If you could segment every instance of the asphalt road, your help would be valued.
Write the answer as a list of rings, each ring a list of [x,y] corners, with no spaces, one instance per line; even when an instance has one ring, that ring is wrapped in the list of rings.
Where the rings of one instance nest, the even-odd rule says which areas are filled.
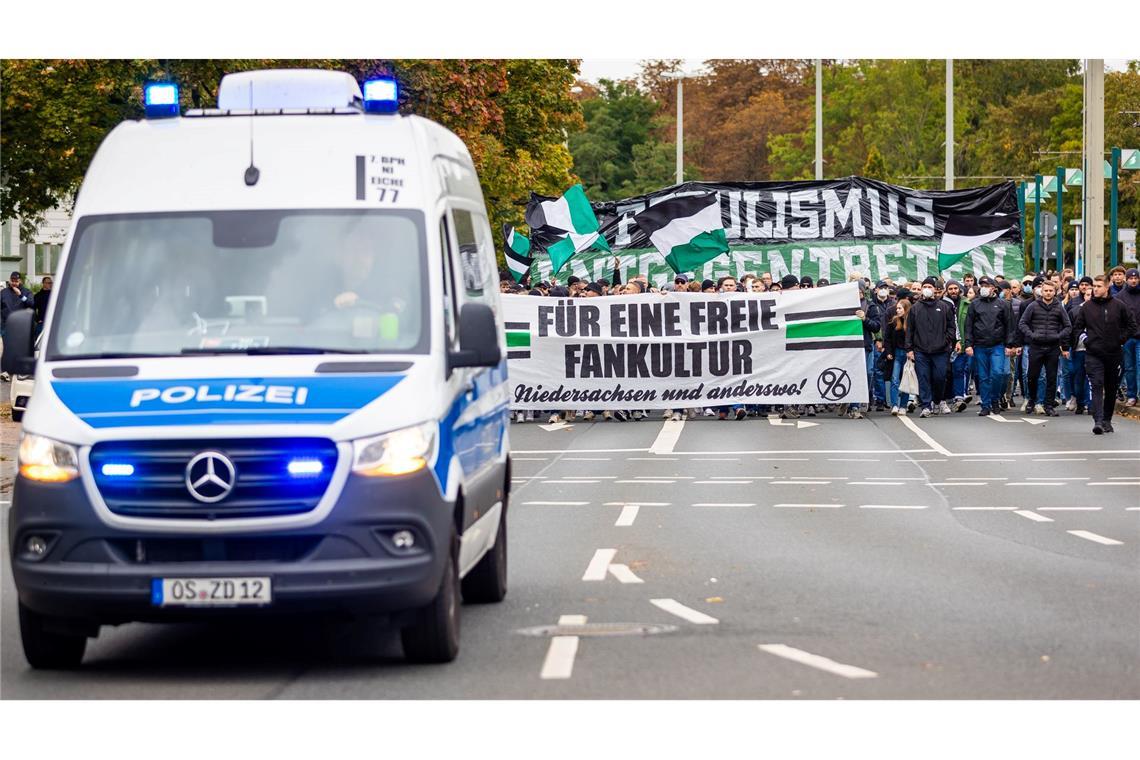
[[[396,632],[372,625],[313,621],[268,625],[130,625],[105,630],[90,644],[83,669],[68,674],[30,671],[20,649],[7,548],[3,557],[0,693],[4,698],[599,699],[1006,699],[1108,699],[1140,697],[1140,423],[1119,418],[1115,435],[1092,436],[1090,417],[979,419],[972,408],[961,415],[905,422],[880,413],[861,421],[824,416],[776,426],[767,420],[579,423],[549,431],[533,423],[511,426],[516,476],[510,511],[510,591],[500,605],[464,607],[460,659],[445,667],[404,664]],[[3,424],[0,509],[9,498],[16,425]]]

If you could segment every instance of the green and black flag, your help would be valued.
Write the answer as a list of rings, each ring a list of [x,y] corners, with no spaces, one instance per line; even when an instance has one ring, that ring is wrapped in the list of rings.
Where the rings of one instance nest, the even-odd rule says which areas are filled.
[[[510,273],[516,282],[521,282],[529,271],[533,258],[530,253],[531,246],[528,238],[515,230],[513,226],[504,223],[503,230],[505,241],[505,257]]]
[[[692,272],[718,256],[729,251],[726,235],[721,217],[719,197],[715,192],[700,195],[677,197],[651,206],[634,216],[634,220],[676,273]]]
[[[956,214],[948,216],[938,250],[938,272],[945,271],[974,249],[998,239],[1018,226],[1019,219],[1017,215],[972,215]]]

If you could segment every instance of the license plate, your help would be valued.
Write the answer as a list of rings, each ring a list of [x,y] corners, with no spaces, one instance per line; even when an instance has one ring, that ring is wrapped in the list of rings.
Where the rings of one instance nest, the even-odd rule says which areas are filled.
[[[152,580],[152,604],[156,606],[215,606],[264,605],[272,602],[271,581],[270,577],[213,577],[209,578],[156,578]]]

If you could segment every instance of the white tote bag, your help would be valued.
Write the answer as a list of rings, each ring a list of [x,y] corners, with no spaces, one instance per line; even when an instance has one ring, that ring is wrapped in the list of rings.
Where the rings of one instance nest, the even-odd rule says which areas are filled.
[[[913,360],[907,359],[902,372],[899,387],[900,392],[909,394],[913,396],[919,395],[919,385]]]

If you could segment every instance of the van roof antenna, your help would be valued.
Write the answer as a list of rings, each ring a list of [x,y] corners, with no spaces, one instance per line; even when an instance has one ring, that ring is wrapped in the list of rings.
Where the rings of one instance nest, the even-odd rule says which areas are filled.
[[[253,120],[253,106],[254,102],[253,95],[253,82],[249,82],[250,100],[250,164],[246,169],[244,173],[244,181],[247,186],[253,186],[258,182],[260,171],[254,164]]]

